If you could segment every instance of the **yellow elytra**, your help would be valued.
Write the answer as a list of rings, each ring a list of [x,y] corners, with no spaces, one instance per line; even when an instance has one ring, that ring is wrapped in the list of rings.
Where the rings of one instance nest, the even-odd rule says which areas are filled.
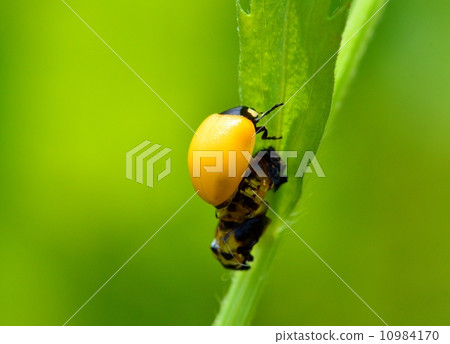
[[[257,127],[258,121],[282,104],[277,104],[262,114],[246,106],[239,106],[220,113],[208,116],[200,125],[190,144],[188,156],[188,165],[192,183],[199,196],[208,203],[218,208],[224,207],[231,199],[238,188],[244,173],[249,166],[248,157],[252,155],[255,143],[256,134],[262,132],[262,140],[279,139],[267,136],[267,129],[263,126]],[[249,152],[245,156],[242,152]]]

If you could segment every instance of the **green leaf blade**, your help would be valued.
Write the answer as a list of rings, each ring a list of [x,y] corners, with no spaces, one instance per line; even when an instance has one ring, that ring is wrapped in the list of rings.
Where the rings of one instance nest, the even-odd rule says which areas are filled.
[[[240,64],[239,71],[241,104],[263,111],[280,102],[287,103],[273,118],[268,115],[267,125],[270,135],[283,135],[283,139],[273,143],[278,150],[297,150],[298,158],[288,173],[289,181],[276,193],[268,197],[271,207],[286,221],[294,221],[300,212],[302,186],[303,178],[293,178],[305,151],[317,152],[331,111],[343,96],[352,74],[350,68],[358,63],[368,38],[362,37],[356,41],[351,49],[338,61],[341,65],[336,67],[337,53],[340,47],[349,10],[349,0],[305,1],[284,0],[253,0],[248,15],[237,2],[240,45]],[[235,273],[228,293],[222,302],[221,308],[213,325],[246,325],[250,323],[266,277],[275,258],[281,235],[281,231],[285,226],[284,222],[271,215],[273,222],[254,250],[255,261],[249,271]],[[380,0],[355,0],[357,7],[352,10],[353,21],[347,25],[344,37],[351,37],[351,29],[368,19],[368,13],[379,5]],[[257,140],[256,150],[268,147],[267,141]],[[368,30],[363,32],[363,37],[372,31],[368,25]]]
[[[390,2],[386,0],[354,0],[352,6],[343,36],[342,41],[345,47],[339,54],[336,66],[336,77],[332,108],[332,115],[339,110],[348,88],[357,70],[357,68],[364,54],[381,16],[379,12]]]

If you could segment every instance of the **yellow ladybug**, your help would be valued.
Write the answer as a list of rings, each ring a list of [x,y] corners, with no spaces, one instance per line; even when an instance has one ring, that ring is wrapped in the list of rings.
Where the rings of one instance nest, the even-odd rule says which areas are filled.
[[[245,106],[240,106],[230,109],[218,114],[212,114],[203,121],[197,130],[190,144],[188,156],[188,164],[192,183],[201,198],[217,208],[223,208],[231,199],[237,190],[245,172],[249,165],[248,158],[241,152],[248,152],[248,156],[252,155],[255,143],[256,134],[262,132],[262,140],[272,140],[280,138],[268,136],[267,129],[263,126],[257,126],[258,122],[264,117],[283,104],[277,104],[265,112],[259,113],[252,108]],[[208,152],[219,153],[222,163],[221,169],[212,171],[210,166],[215,166],[219,156],[208,155]]]

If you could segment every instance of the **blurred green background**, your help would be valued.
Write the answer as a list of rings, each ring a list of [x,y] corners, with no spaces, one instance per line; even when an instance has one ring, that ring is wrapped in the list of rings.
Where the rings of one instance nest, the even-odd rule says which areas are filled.
[[[16,1],[0,2],[0,227],[0,325],[61,325],[193,194],[186,165],[187,150],[192,134],[60,1]],[[388,5],[339,116],[333,120],[317,156],[328,178],[306,177],[303,215],[294,228],[389,325],[450,325],[450,180],[450,86],[449,1],[395,0]],[[70,0],[72,8],[195,129],[206,115],[239,104],[237,75],[238,49],[234,1],[102,1]],[[70,325],[206,325],[212,322],[231,277],[212,256],[209,249],[216,223],[213,208],[195,196],[104,289],[71,320]],[[292,234],[287,231],[252,324],[259,325],[378,325],[382,323]],[[125,178],[125,152],[146,139],[172,149],[172,173],[152,189]]]

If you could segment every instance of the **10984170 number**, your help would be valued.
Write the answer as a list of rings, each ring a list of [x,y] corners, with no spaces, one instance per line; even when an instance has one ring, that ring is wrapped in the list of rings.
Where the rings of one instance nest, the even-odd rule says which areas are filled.
[[[435,341],[439,339],[439,331],[424,331],[420,330],[416,331],[387,331],[381,330],[380,332],[381,336],[380,340],[386,340],[390,341],[391,340],[420,340],[418,341],[427,340],[433,340]]]

